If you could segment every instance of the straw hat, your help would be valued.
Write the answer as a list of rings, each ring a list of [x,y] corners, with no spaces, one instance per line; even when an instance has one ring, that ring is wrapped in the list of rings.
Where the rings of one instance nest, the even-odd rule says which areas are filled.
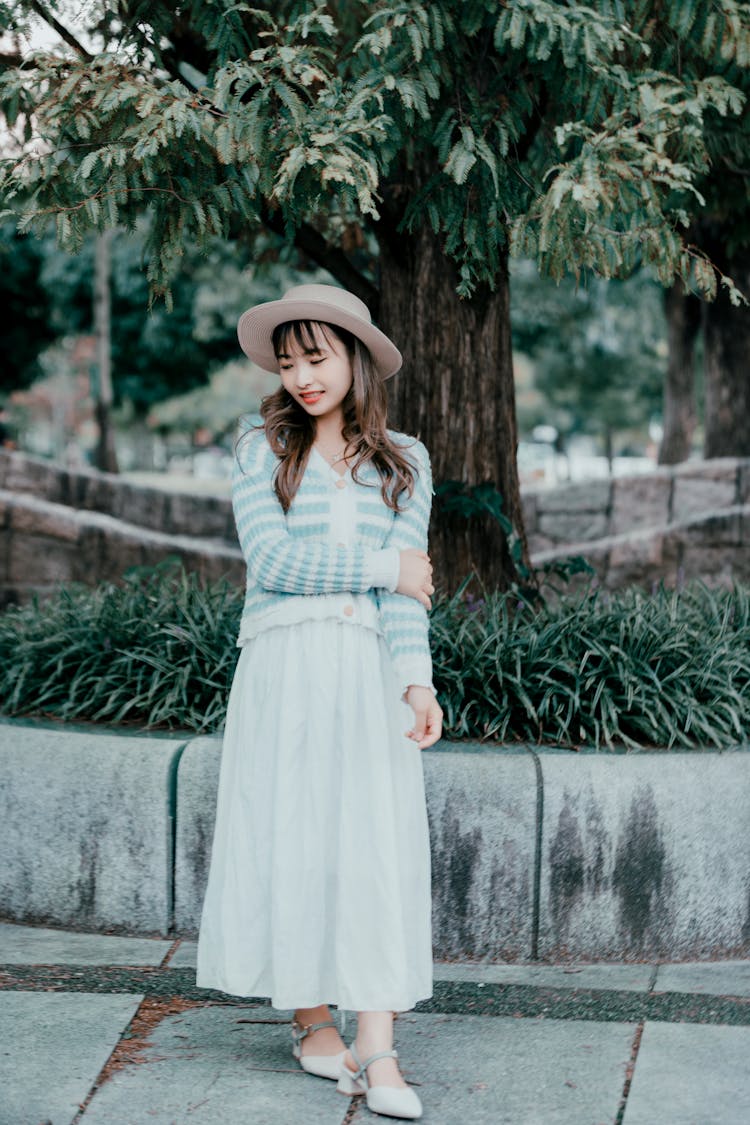
[[[335,286],[319,284],[303,284],[288,289],[281,299],[256,305],[244,312],[238,321],[238,336],[241,348],[259,367],[278,374],[279,368],[272,344],[272,332],[280,324],[288,321],[304,319],[328,323],[346,329],[361,340],[369,350],[380,378],[384,380],[395,374],[402,366],[402,356],[391,340],[372,323],[370,313],[364,302],[348,291]]]

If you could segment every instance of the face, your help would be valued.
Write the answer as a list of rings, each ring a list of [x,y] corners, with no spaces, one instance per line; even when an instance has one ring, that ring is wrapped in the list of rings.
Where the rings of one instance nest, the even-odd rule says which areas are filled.
[[[303,408],[307,413],[317,419],[338,415],[343,417],[342,404],[353,382],[351,360],[344,344],[331,333],[327,336],[321,326],[313,323],[314,346],[303,349],[297,344],[292,335],[284,344],[278,356],[280,377],[283,385],[287,391]]]

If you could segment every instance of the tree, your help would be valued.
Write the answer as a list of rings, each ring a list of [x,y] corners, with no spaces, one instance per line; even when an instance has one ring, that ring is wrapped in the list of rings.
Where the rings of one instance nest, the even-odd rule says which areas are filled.
[[[659,410],[665,366],[666,325],[662,305],[662,287],[642,270],[626,281],[607,281],[594,277],[582,278],[578,285],[570,278],[553,287],[540,280],[531,262],[516,262],[512,271],[514,347],[528,355],[535,363],[534,383],[549,405],[545,419],[562,431],[598,433],[610,455],[616,433],[633,428],[644,429]]]
[[[7,67],[0,94],[8,122],[40,140],[5,171],[4,194],[30,193],[22,228],[55,215],[60,242],[75,250],[89,229],[132,223],[145,206],[151,214],[147,272],[154,291],[168,293],[169,272],[186,245],[206,243],[213,236],[250,238],[261,229],[276,231],[367,301],[377,322],[403,346],[405,372],[391,386],[395,424],[422,436],[431,450],[437,482],[461,482],[468,510],[478,506],[476,489],[491,481],[522,539],[510,333],[508,259],[511,250],[531,256],[553,279],[588,268],[606,277],[651,264],[664,284],[679,276],[710,293],[717,285],[716,270],[682,235],[695,178],[706,164],[706,115],[739,113],[744,99],[712,63],[722,52],[739,65],[750,57],[750,14],[738,0],[552,2],[548,0],[333,0],[325,5],[285,0],[261,6],[215,0],[199,4],[124,0],[99,7],[100,54],[93,56],[68,33],[62,50]],[[465,521],[460,511],[440,512],[430,535],[438,573],[451,588],[471,567],[491,586],[515,578],[518,562],[492,515]],[[652,42],[698,36],[707,62],[701,74],[658,71],[651,63]],[[8,10],[18,22],[44,5],[18,0]]]

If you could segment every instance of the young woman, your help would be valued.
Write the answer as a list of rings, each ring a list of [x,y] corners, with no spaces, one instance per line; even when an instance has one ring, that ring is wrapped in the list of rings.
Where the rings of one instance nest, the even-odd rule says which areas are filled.
[[[432,490],[429,455],[421,442],[386,428],[386,380],[400,369],[402,355],[372,323],[366,306],[351,293],[329,285],[301,285],[243,314],[237,327],[242,350],[263,368],[279,372],[280,387],[262,401],[262,426],[247,429],[238,441],[232,505],[247,566],[247,587],[238,645],[242,647],[228,704],[210,869],[199,934],[197,984],[237,995],[268,997],[275,1008],[293,1010],[293,1054],[307,1072],[336,1080],[341,1093],[366,1093],[369,1108],[392,1117],[420,1118],[422,1103],[400,1074],[393,1044],[393,1015],[432,995],[430,855],[421,752],[440,738],[443,717],[433,689],[427,617],[434,591],[427,542]],[[356,1039],[347,1050],[327,1005],[358,1012]]]

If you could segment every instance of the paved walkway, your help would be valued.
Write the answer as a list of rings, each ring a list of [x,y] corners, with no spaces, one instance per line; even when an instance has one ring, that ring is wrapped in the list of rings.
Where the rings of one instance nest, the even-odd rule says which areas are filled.
[[[436,963],[434,998],[396,1020],[396,1041],[405,1075],[421,1093],[426,1125],[747,1125],[750,1116],[750,960],[698,964],[490,965]],[[263,1001],[240,1000],[194,988],[195,944],[0,924],[0,1125],[238,1125],[363,1125],[390,1120],[370,1114],[362,1099],[338,1095],[333,1083],[304,1074],[290,1055],[289,1014],[272,1009]],[[345,1039],[355,1032],[355,1016],[347,1014]]]

